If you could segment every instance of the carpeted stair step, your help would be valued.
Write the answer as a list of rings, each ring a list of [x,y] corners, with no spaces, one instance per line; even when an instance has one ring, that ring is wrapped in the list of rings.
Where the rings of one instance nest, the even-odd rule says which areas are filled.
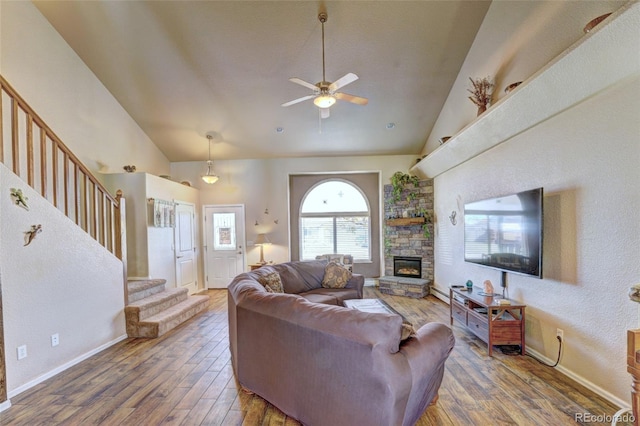
[[[125,307],[125,314],[127,322],[137,322],[142,321],[186,300],[188,296],[188,290],[185,288],[171,288],[149,296],[131,303]]]
[[[130,322],[127,317],[127,332],[130,337],[145,337],[152,338],[161,336],[170,330],[208,308],[209,296],[189,296],[188,298],[162,311],[139,322]]]
[[[147,280],[133,280],[127,282],[128,294],[128,305],[134,302],[165,290],[166,279],[149,279]]]

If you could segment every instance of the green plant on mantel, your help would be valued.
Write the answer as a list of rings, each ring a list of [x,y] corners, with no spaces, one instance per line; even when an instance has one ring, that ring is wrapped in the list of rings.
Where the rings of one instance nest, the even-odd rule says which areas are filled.
[[[423,235],[425,238],[429,238],[431,235],[429,228],[429,223],[430,225],[433,221],[431,216],[427,210],[423,208],[420,208],[418,212],[419,216],[425,218],[425,223],[422,225]]]
[[[398,171],[393,174],[391,178],[391,182],[393,190],[392,195],[392,202],[396,203],[401,200],[402,193],[405,188],[407,184],[413,184],[416,188],[419,184],[419,178],[402,172]],[[407,196],[407,201],[410,201],[416,198],[417,194],[411,191]]]
[[[385,256],[389,256],[391,253],[391,248],[392,248],[390,239],[387,237],[385,237],[384,240],[384,248]]]

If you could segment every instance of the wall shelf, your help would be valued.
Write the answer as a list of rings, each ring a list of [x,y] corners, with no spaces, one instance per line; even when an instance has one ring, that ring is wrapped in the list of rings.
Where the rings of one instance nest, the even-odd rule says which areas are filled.
[[[403,226],[420,225],[425,223],[425,217],[415,217],[413,218],[407,218],[387,219],[385,223],[388,226]]]
[[[467,161],[608,88],[627,79],[637,77],[640,73],[640,61],[637,54],[637,37],[629,33],[629,28],[640,28],[640,4],[632,3],[616,12],[511,92],[493,105],[488,110],[411,168],[410,173],[425,178],[433,178]]]

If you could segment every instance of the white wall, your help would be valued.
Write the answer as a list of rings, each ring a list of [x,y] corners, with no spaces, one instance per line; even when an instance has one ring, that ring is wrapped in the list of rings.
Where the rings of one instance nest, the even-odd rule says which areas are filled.
[[[0,276],[1,280],[8,391],[10,397],[110,344],[126,337],[125,331],[122,263],[49,203],[8,170],[4,165],[0,164],[0,257]],[[15,205],[10,195],[10,188],[20,188],[28,198],[29,211]],[[35,224],[42,224],[42,231],[29,245],[25,246],[25,231]],[[16,348],[22,345],[27,345],[28,357],[18,362]],[[59,333],[59,346],[51,347],[50,335]]]
[[[454,226],[446,219],[452,210],[460,210],[464,202],[539,187],[545,188],[544,247],[544,276],[543,280],[510,274],[508,281],[510,297],[527,305],[526,337],[528,348],[554,362],[557,352],[556,328],[563,328],[565,342],[560,369],[618,404],[629,405],[631,377],[626,373],[626,329],[638,328],[638,306],[628,300],[627,289],[640,279],[640,265],[636,257],[640,251],[640,168],[640,71],[635,77],[622,81],[480,155],[436,177],[434,181],[436,220],[435,283],[444,292],[450,283],[461,283],[469,279],[479,283],[486,279],[499,283],[499,272],[463,262],[463,221]],[[583,35],[581,29],[589,20],[618,6],[607,2],[493,2],[454,87],[425,148],[429,152],[444,129],[454,129],[451,134],[475,118],[475,107],[464,97],[462,82],[470,76],[500,75],[505,84],[526,78],[552,58],[563,44],[569,45]],[[628,38],[639,40],[636,24],[628,26]],[[584,72],[603,67],[585,63]],[[637,16],[639,3],[632,6]]]
[[[175,202],[179,201],[195,205],[196,258],[198,263],[198,285],[200,289],[204,288],[203,283],[202,260],[200,191],[196,188],[186,186],[176,182],[145,173],[115,173],[103,175],[106,188],[113,193],[119,189],[123,191],[126,202],[128,276],[134,278],[158,278],[167,280],[167,288],[176,287],[176,278],[174,240],[174,228],[165,227],[159,228],[151,226],[148,199],[152,198]]]
[[[195,254],[198,267],[197,281],[199,289],[204,289],[201,234],[201,215],[200,190],[156,176],[146,174],[146,190],[147,198],[153,198],[176,202],[180,201],[186,203],[193,204],[195,212],[194,227],[196,250]],[[149,265],[149,276],[156,278],[166,278],[168,287],[176,287],[176,266],[174,236],[174,228],[156,228],[148,225],[147,230]]]
[[[439,146],[438,138],[454,135],[477,117],[477,108],[468,98],[471,85],[469,78],[489,77],[494,80],[496,85],[493,96],[493,103],[505,96],[504,90],[509,84],[520,81],[525,81],[550,61],[585,35],[583,29],[587,22],[596,17],[619,9],[627,1],[543,1],[535,0],[514,2],[504,1],[492,2],[464,63],[423,149],[423,153],[429,153]]]
[[[97,78],[46,20],[30,1],[7,2],[3,1],[0,25],[0,73],[85,165],[93,172],[121,172],[124,165],[135,164],[138,170],[156,174],[167,174],[170,167],[167,159],[118,103]]]
[[[244,204],[246,216],[246,239],[251,242],[258,233],[269,233],[269,238],[272,243],[265,250],[265,259],[277,262],[284,262],[290,259],[289,249],[288,178],[289,174],[326,172],[381,171],[381,185],[389,183],[391,175],[399,170],[406,172],[415,162],[417,156],[407,155],[391,156],[297,158],[290,159],[214,161],[214,170],[221,178],[216,184],[210,186],[203,183],[200,177],[206,170],[206,162],[191,162],[173,163],[171,167],[174,180],[188,180],[202,191],[200,198],[202,205],[213,204]],[[247,263],[256,263],[259,259],[259,247],[247,246]],[[269,209],[269,215],[264,214],[265,209]],[[256,219],[260,225],[255,226]],[[277,219],[278,225],[272,222]]]

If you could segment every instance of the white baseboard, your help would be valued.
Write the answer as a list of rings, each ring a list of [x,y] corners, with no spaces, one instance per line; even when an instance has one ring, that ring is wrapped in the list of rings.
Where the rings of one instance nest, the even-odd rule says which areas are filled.
[[[7,399],[7,400],[1,403],[0,404],[0,412],[2,412],[6,410],[11,407],[11,403],[9,399]]]
[[[42,375],[33,380],[28,382],[21,386],[8,392],[9,399],[31,388],[52,377],[77,364],[119,342],[125,340],[128,336],[125,334],[96,348]],[[0,411],[2,411],[2,407],[0,405]]]
[[[597,394],[610,402],[623,409],[631,410],[631,405],[627,402],[615,396],[609,392],[571,371],[560,364],[554,368],[563,374]],[[556,361],[550,359],[528,346],[525,351],[533,356],[536,359],[544,362],[552,366]],[[611,413],[612,416],[615,413]]]
[[[621,399],[600,387],[580,376],[576,374],[572,371],[559,364],[555,369],[561,372],[561,373],[587,388],[622,409],[630,410],[631,406],[628,402]],[[547,364],[552,365],[556,362],[548,358],[530,347],[526,347],[526,352],[530,354],[534,358]],[[449,297],[442,290],[431,287],[431,294],[449,305]],[[611,413],[612,416],[615,413]]]

